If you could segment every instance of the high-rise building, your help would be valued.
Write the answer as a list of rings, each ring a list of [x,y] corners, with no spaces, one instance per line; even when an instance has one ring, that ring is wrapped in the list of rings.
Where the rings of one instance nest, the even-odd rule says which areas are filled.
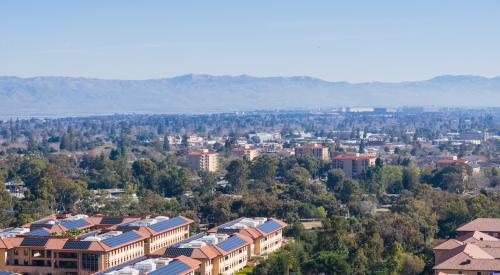
[[[370,166],[374,165],[376,158],[372,156],[358,155],[350,156],[352,155],[339,155],[334,157],[332,162],[333,168],[343,170],[346,176],[350,178],[358,175],[362,173],[367,170]]]
[[[188,154],[188,165],[190,169],[195,170],[201,171],[216,172],[218,168],[218,155],[216,152],[210,151],[206,149],[198,152],[192,152]]]

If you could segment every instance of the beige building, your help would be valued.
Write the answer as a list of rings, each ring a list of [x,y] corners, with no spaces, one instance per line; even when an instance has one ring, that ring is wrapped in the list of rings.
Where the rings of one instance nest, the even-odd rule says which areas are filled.
[[[13,271],[13,272],[45,275],[52,274],[70,275],[91,274],[109,269],[149,255],[156,249],[160,249],[189,237],[189,226],[193,221],[181,216],[170,218],[165,217],[147,218],[143,219],[130,217],[112,217],[77,215],[52,215],[31,224],[28,224],[21,228],[4,230],[0,232],[0,270]],[[75,229],[78,234],[74,234]]]
[[[188,165],[190,169],[195,170],[201,171],[216,172],[218,168],[218,153],[207,150],[202,150],[204,151],[197,152],[193,152],[189,153],[188,158]]]
[[[295,147],[295,154],[297,157],[306,156],[312,156],[319,159],[324,160],[328,160],[329,158],[329,150],[327,146],[319,144],[306,144],[308,145],[303,145]]]
[[[245,157],[249,160],[251,161],[259,155],[259,153],[258,149],[252,147],[244,146],[246,147],[242,147],[234,148],[231,152],[232,156],[239,158],[241,158]]]
[[[474,232],[469,232],[454,239],[447,240],[434,247],[435,259],[435,264],[434,268],[435,274],[446,275],[457,274],[484,275],[497,274],[500,270],[500,260],[498,256],[500,252],[500,240],[482,232],[476,231]]]
[[[343,170],[346,176],[350,178],[350,177],[354,177],[362,173],[367,170],[370,166],[374,165],[376,158],[371,156],[367,156],[357,155],[353,156],[347,155],[340,155],[335,157],[334,157],[332,162],[333,168]]]

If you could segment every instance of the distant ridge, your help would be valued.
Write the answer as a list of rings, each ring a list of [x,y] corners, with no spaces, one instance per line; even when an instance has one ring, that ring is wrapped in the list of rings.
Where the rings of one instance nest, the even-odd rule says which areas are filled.
[[[306,76],[280,77],[255,77],[246,75],[232,76],[218,76],[189,74],[170,78],[142,80],[107,80],[91,78],[69,77],[43,77],[23,78],[8,76],[0,78],[0,115],[70,115],[132,113],[198,113],[272,109],[303,109],[345,106],[385,106],[389,107],[402,106],[500,107],[500,77],[489,78],[470,75],[444,75],[421,81],[410,81],[395,83],[373,82],[360,83],[338,82],[330,82]]]

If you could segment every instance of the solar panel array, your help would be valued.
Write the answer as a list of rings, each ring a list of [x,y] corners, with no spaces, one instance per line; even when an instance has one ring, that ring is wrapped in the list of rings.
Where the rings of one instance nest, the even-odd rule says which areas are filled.
[[[91,224],[86,221],[87,220],[81,219],[77,219],[79,220],[74,220],[64,221],[60,223],[63,226],[69,229],[81,228],[87,226]]]
[[[141,238],[141,236],[135,232],[134,231],[130,231],[119,235],[102,240],[101,242],[109,246],[110,247],[115,247]]]
[[[30,229],[33,230],[33,229],[46,228],[52,228],[53,226],[53,224],[45,223],[46,222],[42,222],[38,223],[34,223],[30,225]]]
[[[147,274],[152,275],[176,275],[186,271],[190,269],[191,267],[183,262],[179,260],[176,260],[163,267],[149,273]]]
[[[35,236],[48,236],[52,235],[52,233],[44,229],[36,229],[38,230],[31,231],[24,234],[24,235]]]
[[[174,258],[182,255],[185,256],[189,257],[192,255],[193,249],[194,248],[187,248],[189,247],[184,248],[174,247],[168,247],[165,251],[164,255],[168,257],[170,257]]]
[[[268,220],[263,224],[258,226],[257,228],[265,232],[265,233],[269,233],[275,230],[280,228],[281,226],[279,223],[273,220]]]
[[[181,217],[174,217],[167,220],[159,222],[151,225],[148,227],[158,232],[161,231],[181,225],[187,223],[187,221]]]
[[[123,222],[124,218],[120,217],[103,217],[100,223],[101,224],[109,225],[113,224],[119,224]]]
[[[139,257],[129,261],[123,263],[110,268],[105,270],[106,271],[99,272],[94,274],[97,275],[103,275],[114,271],[119,270],[128,266],[134,265],[134,264],[142,261],[147,259],[147,257],[146,256],[142,256],[140,257]]]
[[[237,236],[233,236],[225,240],[218,244],[216,245],[220,248],[226,251],[230,251],[244,244],[246,244],[246,241]]]
[[[48,238],[24,238],[20,245],[21,246],[32,246],[41,247],[45,246],[48,241]]]
[[[91,243],[90,241],[83,241],[73,240],[69,240],[64,244],[63,249],[88,249]]]

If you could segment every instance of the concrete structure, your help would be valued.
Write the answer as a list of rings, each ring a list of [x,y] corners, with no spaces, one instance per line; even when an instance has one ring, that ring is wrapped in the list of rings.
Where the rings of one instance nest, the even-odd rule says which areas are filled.
[[[112,217],[77,215],[52,215],[33,223],[28,224],[18,229],[10,229],[0,232],[0,270],[5,270],[26,274],[69,274],[73,275],[92,274],[115,267],[146,256],[152,253],[154,249],[159,249],[189,237],[189,226],[193,221],[181,216],[172,218],[160,217],[143,219],[135,217]]]
[[[241,158],[245,157],[249,160],[251,161],[258,156],[259,152],[258,149],[249,146],[246,146],[242,147],[234,148],[231,152],[232,156],[239,158]]]
[[[350,178],[350,177],[354,177],[362,173],[367,170],[370,166],[374,165],[376,158],[372,156],[358,155],[351,156],[349,155],[339,155],[334,157],[332,162],[333,168],[343,170],[346,176]]]
[[[457,229],[458,237],[455,239],[450,239],[443,242],[434,247],[435,259],[435,264],[434,268],[435,274],[459,274],[482,275],[497,274],[500,270],[500,240],[491,234],[497,235],[500,231],[500,219],[491,219],[479,218],[468,223],[462,226]],[[478,231],[475,229],[482,229],[489,233]]]
[[[302,145],[295,147],[295,154],[297,157],[306,156],[312,156],[319,159],[324,160],[328,160],[329,158],[329,150],[327,146],[320,144],[305,144],[307,145]]]
[[[195,170],[201,171],[216,172],[218,168],[218,154],[215,152],[210,151],[205,149],[199,152],[192,152],[188,154],[188,165],[190,169]]]

